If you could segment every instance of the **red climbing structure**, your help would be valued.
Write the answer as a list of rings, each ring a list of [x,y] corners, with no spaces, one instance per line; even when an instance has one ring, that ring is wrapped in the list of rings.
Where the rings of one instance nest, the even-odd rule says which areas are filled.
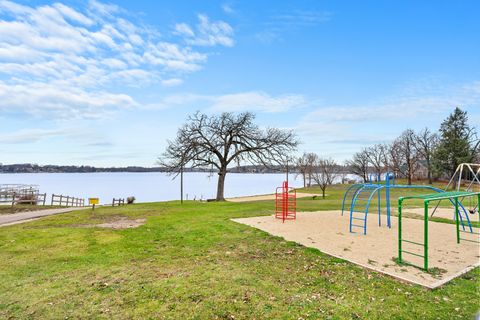
[[[296,220],[296,189],[288,187],[288,182],[284,181],[281,187],[276,187],[276,204],[275,217],[278,219],[282,219],[283,223],[286,220]]]

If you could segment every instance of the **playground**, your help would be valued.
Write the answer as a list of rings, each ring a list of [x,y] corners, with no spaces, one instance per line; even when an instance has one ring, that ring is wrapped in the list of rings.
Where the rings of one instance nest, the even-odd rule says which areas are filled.
[[[368,221],[368,227],[374,230],[366,235],[352,235],[349,231],[347,216],[341,216],[341,211],[322,211],[320,212],[297,213],[297,221],[284,223],[280,220],[274,219],[270,216],[236,219],[234,221],[259,229],[289,241],[293,241],[308,247],[315,248],[326,254],[349,261],[366,268],[387,274],[400,280],[421,285],[430,288],[435,288],[464,273],[479,265],[479,257],[478,244],[465,241],[458,246],[454,229],[454,225],[436,222],[429,222],[429,234],[430,248],[429,255],[433,272],[427,273],[416,267],[397,264],[395,260],[397,256],[398,238],[398,217],[392,217],[392,228],[377,228],[376,222],[372,219]],[[423,220],[405,218],[403,222],[403,227],[409,230],[409,237],[414,240],[421,241],[423,236]],[[422,263],[420,258],[414,256],[413,262],[418,264]]]
[[[296,212],[296,191],[289,188],[286,182],[276,190],[275,220],[270,216],[237,219],[233,221],[248,225],[302,245],[318,249],[322,252],[338,258],[344,259],[366,268],[387,274],[397,279],[431,288],[436,288],[480,265],[479,234],[480,219],[478,212],[478,205],[480,201],[480,164],[461,164],[444,190],[428,185],[409,185],[395,184],[394,175],[386,172],[384,182],[379,175],[366,183],[352,185],[346,189],[340,210],[315,212]],[[395,192],[396,197],[390,195]]]

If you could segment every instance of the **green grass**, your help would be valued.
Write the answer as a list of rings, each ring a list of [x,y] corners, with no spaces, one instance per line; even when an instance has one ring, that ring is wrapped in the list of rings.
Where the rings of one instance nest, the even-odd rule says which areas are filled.
[[[25,319],[95,318],[146,319],[429,319],[472,318],[479,308],[480,294],[480,269],[476,269],[438,289],[432,290],[399,282],[387,276],[363,269],[355,265],[240,224],[229,221],[233,218],[273,214],[273,201],[244,203],[209,203],[185,202],[182,206],[177,202],[139,204],[121,207],[100,207],[93,213],[88,210],[53,216],[25,224],[16,225],[0,229],[0,318]],[[330,195],[324,200],[303,199],[298,201],[299,210],[306,211],[339,209],[344,186],[337,186],[326,191]],[[111,220],[119,216],[147,219],[147,223],[139,228],[120,230],[81,227]]]

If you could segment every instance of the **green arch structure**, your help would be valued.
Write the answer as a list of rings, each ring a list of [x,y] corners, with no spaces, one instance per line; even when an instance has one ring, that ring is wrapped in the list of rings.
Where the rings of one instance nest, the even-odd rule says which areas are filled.
[[[461,241],[468,241],[480,243],[478,236],[480,235],[478,231],[480,224],[480,216],[479,219],[479,223],[476,228],[476,232],[471,231],[460,230],[460,224],[465,223],[460,219],[459,210],[461,204],[459,198],[463,199],[471,197],[477,197],[477,207],[480,202],[480,192],[468,192],[455,191],[451,192],[447,192],[414,196],[400,197],[398,201],[398,262],[401,264],[411,265],[422,269],[428,272],[428,230],[429,208],[429,203],[433,201],[438,202],[442,200],[448,200],[454,204],[455,208],[455,219],[457,243]],[[416,242],[403,238],[402,221],[402,209],[404,201],[412,199],[421,199],[424,203],[424,238],[423,243]],[[423,266],[419,266],[408,262],[403,259],[404,254],[412,255],[423,258]],[[403,244],[404,242],[423,247],[423,254],[414,253],[403,249]],[[462,238],[461,233],[468,233],[478,235],[476,240]],[[472,227],[470,224],[470,230]]]

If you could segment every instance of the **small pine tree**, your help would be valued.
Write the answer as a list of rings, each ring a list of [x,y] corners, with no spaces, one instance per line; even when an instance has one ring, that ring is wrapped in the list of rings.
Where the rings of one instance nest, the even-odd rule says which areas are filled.
[[[436,168],[440,174],[446,174],[449,176],[453,175],[459,163],[472,162],[474,158],[473,147],[470,140],[472,136],[473,129],[469,126],[467,112],[457,107],[442,123],[440,129],[440,139],[439,144],[434,154],[434,163]]]

